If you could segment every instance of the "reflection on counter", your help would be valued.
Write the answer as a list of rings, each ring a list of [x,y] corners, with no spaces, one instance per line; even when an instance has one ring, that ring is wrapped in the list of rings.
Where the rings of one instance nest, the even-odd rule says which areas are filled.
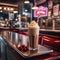
[[[1,36],[10,42],[18,47],[19,45],[23,45],[28,46],[28,40],[29,40],[28,36],[22,35],[24,34],[19,34],[14,32],[8,31],[3,31],[2,33],[1,31]]]
[[[29,39],[28,36],[22,35],[24,34],[20,34],[13,32],[8,31],[5,31],[1,32],[1,35],[5,40],[8,44],[9,45],[14,49],[22,56],[25,58],[36,56],[46,54],[54,51],[46,47],[39,45],[38,46],[38,50],[36,52],[35,50],[33,51],[29,50],[29,45],[28,47],[29,43]],[[23,50],[22,51],[22,49],[23,49]]]

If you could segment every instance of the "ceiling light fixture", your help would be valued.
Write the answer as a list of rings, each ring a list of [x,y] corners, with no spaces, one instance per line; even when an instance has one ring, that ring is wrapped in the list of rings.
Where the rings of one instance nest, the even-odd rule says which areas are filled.
[[[15,9],[13,8],[9,9],[12,11]]]
[[[18,11],[13,11],[13,13],[18,13]]]
[[[25,12],[29,11],[27,10],[26,8]]]
[[[32,8],[33,10],[38,9],[37,5],[35,0],[34,1],[34,6]]]
[[[25,0],[24,3],[26,4],[31,3],[27,0]]]
[[[0,7],[1,10],[3,8],[1,7]]]
[[[4,7],[4,11],[5,10],[8,8]]]
[[[10,8],[7,8],[7,10],[10,10]]]

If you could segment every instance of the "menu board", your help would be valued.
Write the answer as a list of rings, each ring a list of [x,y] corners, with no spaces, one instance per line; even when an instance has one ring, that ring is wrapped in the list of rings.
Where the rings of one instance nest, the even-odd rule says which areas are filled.
[[[53,7],[53,14],[54,16],[58,16],[59,12],[59,4],[58,4],[54,6]]]
[[[48,8],[51,9],[52,9],[53,5],[53,0],[49,0],[48,3]]]

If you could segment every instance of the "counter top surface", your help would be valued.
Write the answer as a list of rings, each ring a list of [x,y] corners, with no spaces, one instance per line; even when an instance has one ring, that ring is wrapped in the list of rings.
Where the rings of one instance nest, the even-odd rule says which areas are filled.
[[[37,56],[37,57],[29,58],[30,60],[33,60],[34,59],[34,60],[46,60],[47,59],[49,60],[49,59],[55,60],[59,58],[60,59],[60,52],[59,51],[56,51],[55,50],[53,52],[47,55],[43,55],[43,56]],[[17,56],[17,58],[19,58],[19,60],[24,60],[20,57],[19,53],[16,53],[17,51],[15,50],[15,48],[17,49],[16,46],[14,44],[11,43],[10,39],[7,37],[8,36],[6,31],[6,35],[4,35],[4,34],[2,35],[4,39],[8,43],[9,46],[12,47],[13,50],[12,51],[15,50],[14,54]],[[14,48],[14,47],[16,47]],[[3,31],[2,31],[3,32]],[[8,47],[9,48],[9,47]],[[15,53],[16,53],[16,54]]]
[[[0,27],[0,29],[13,29],[24,30],[28,30],[28,28],[14,28],[4,27]],[[48,29],[40,29],[40,31],[45,31],[56,32],[60,32],[60,30],[56,30]]]
[[[56,32],[60,32],[60,30],[56,30],[46,29],[39,29],[42,31],[49,31]]]
[[[5,40],[8,44],[9,45],[8,48],[9,50],[9,47],[13,47],[12,48],[11,50],[11,48],[10,49],[19,60],[26,60],[24,59],[29,60],[34,60],[32,59],[37,60],[44,60],[48,59],[48,60],[52,59],[53,60],[60,59],[60,52],[56,51],[51,52],[51,53],[39,56],[37,56],[29,58],[22,58],[20,54],[16,52],[18,51],[16,50],[18,50],[16,46],[9,41],[9,40],[4,37]],[[14,50],[15,50],[15,51],[14,52]]]

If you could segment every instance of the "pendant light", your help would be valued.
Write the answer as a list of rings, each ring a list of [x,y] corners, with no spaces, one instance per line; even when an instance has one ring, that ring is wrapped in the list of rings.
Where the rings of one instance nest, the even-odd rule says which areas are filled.
[[[33,10],[38,9],[37,5],[35,0],[34,1],[34,6],[32,8]]]
[[[30,3],[29,0],[25,0],[24,3],[26,4]]]

